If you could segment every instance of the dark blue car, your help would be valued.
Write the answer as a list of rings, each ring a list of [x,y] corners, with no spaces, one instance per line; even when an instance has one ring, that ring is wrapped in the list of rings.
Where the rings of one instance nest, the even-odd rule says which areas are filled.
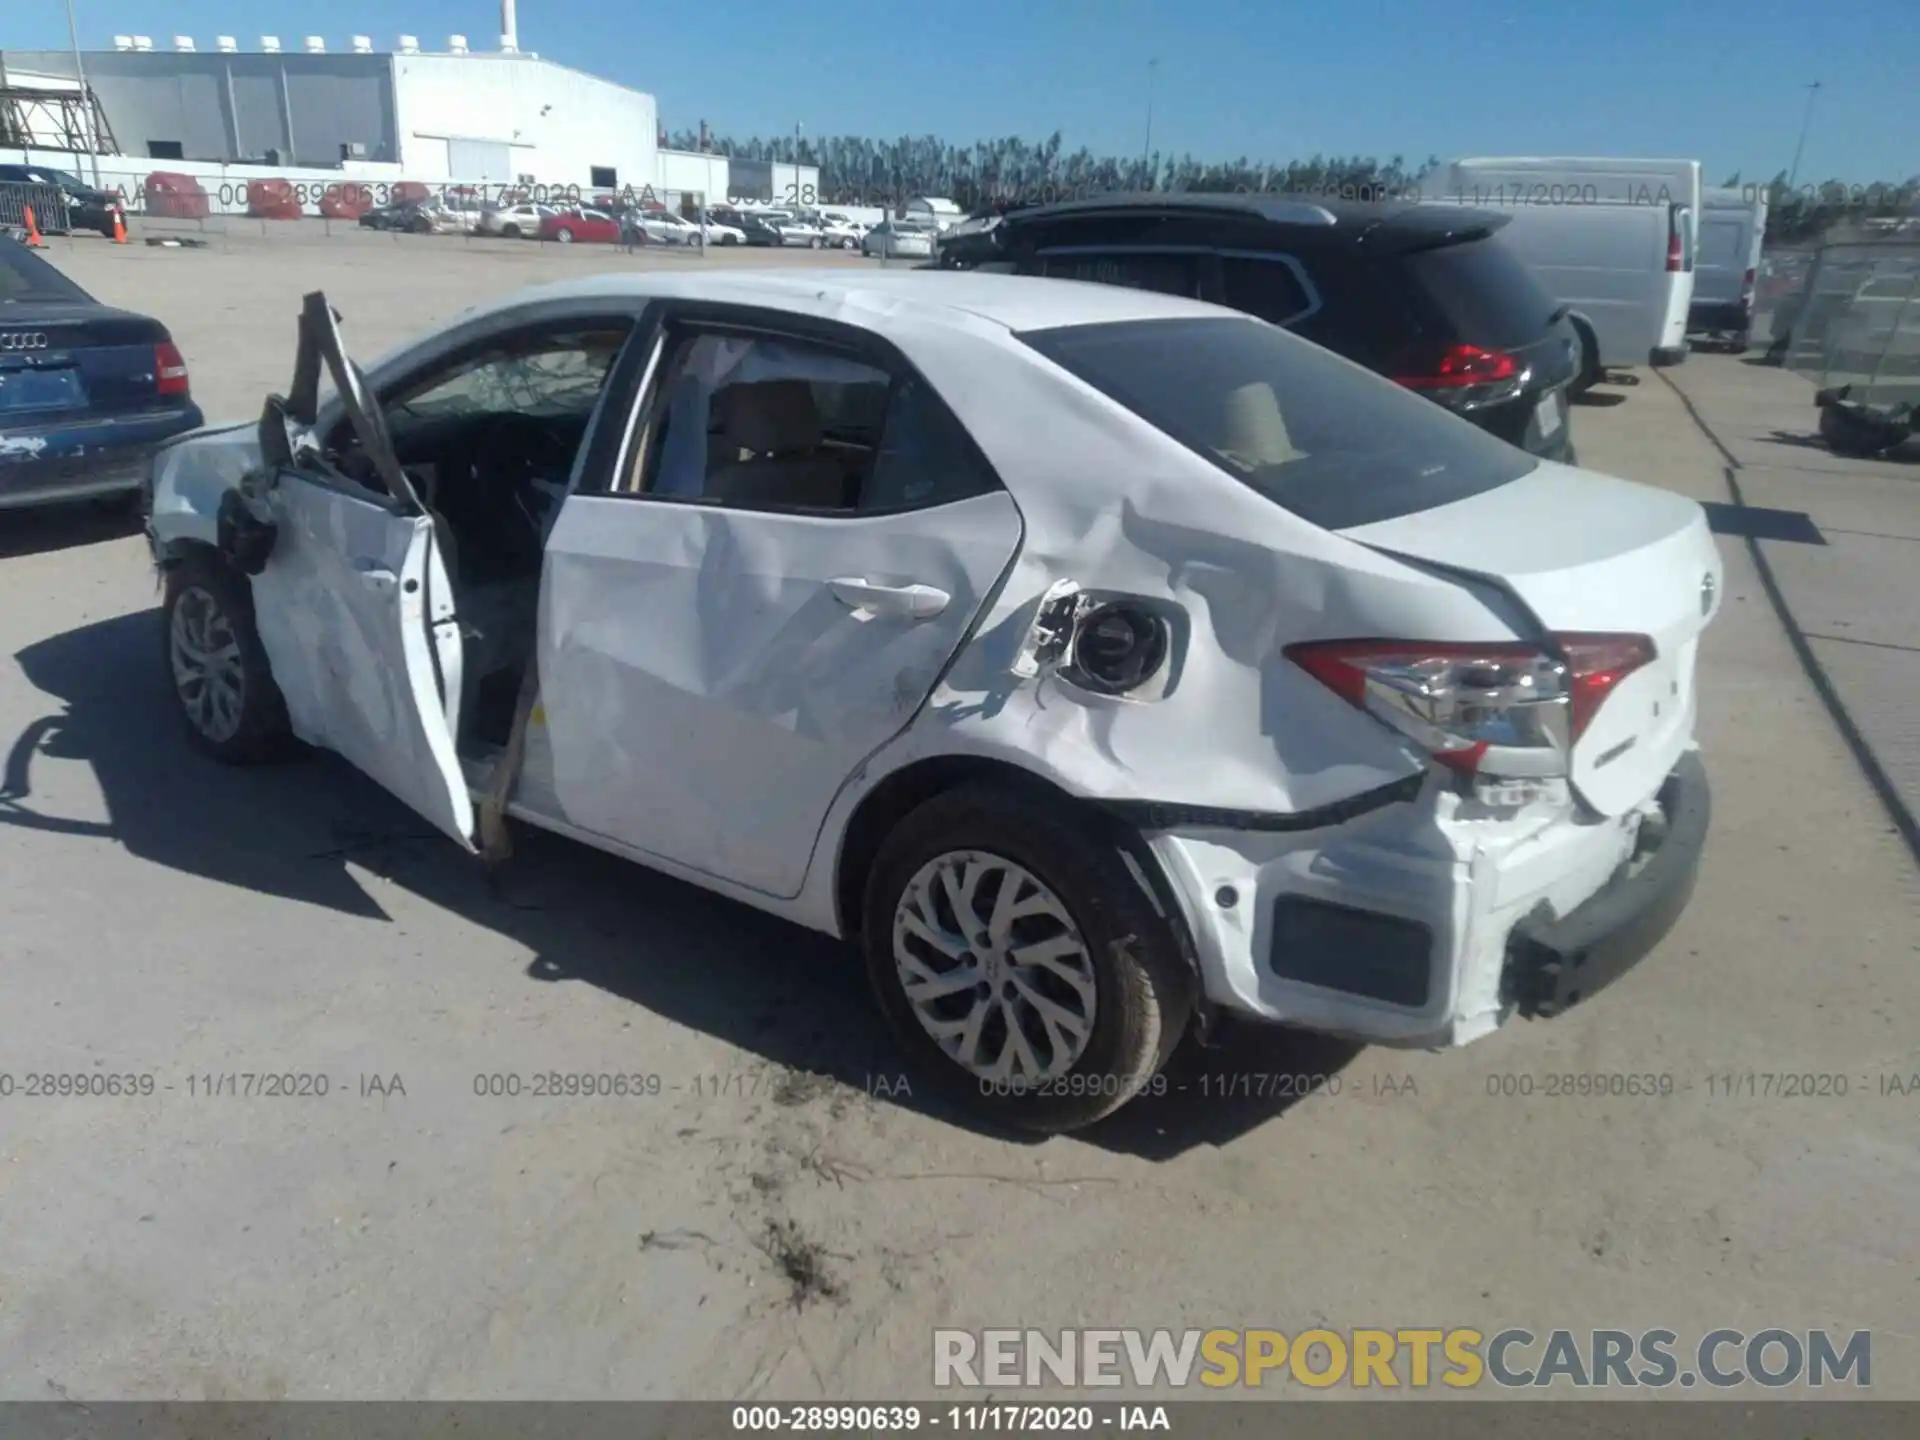
[[[158,320],[101,304],[53,266],[13,240],[0,235],[0,510],[79,499],[130,505],[137,501],[148,478],[151,455],[162,443],[204,424],[202,413],[192,400],[186,364],[168,331]]]

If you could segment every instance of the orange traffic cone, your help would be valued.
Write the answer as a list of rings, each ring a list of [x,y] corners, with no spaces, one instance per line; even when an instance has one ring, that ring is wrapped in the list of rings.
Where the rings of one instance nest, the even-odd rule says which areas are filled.
[[[125,245],[129,243],[122,212],[117,206],[113,212],[113,243],[120,245]]]
[[[26,247],[31,248],[47,248],[38,228],[34,211],[31,206],[24,206],[24,221],[27,232]]]

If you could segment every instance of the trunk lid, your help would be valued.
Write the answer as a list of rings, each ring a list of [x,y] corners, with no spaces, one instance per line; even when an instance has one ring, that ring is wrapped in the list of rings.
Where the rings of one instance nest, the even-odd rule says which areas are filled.
[[[0,335],[21,337],[0,351],[0,423],[22,424],[31,419],[53,419],[68,415],[118,415],[183,403],[185,396],[162,397],[158,388],[157,346],[170,339],[163,325],[147,317],[95,305],[52,302],[8,305],[0,315]]]
[[[1545,632],[1629,634],[1651,638],[1656,658],[1615,685],[1590,721],[1571,755],[1571,781],[1589,805],[1607,815],[1622,815],[1651,797],[1692,742],[1696,710],[1695,673],[1699,637],[1719,608],[1723,565],[1700,505],[1679,495],[1544,461],[1534,471],[1505,485],[1431,510],[1343,530],[1343,535],[1384,553],[1466,574],[1494,584],[1517,600]]]

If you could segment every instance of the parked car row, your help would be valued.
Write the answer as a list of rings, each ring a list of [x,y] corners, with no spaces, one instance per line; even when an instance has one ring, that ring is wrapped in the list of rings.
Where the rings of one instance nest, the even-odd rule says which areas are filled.
[[[459,197],[431,196],[404,200],[364,211],[357,220],[362,228],[420,233],[467,233],[510,239],[534,239],[559,243],[620,243],[630,236],[637,244],[698,245],[703,237],[709,245],[738,245],[750,243],[746,230],[715,217],[701,223],[666,210],[589,205],[559,206],[530,202],[503,205],[461,204]]]

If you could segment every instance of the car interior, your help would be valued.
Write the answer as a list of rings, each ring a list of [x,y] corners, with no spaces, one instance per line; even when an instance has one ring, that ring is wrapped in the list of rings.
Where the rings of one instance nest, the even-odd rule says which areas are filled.
[[[878,454],[891,381],[886,371],[827,350],[766,338],[698,334],[679,342],[639,454],[648,461],[648,472],[633,477],[649,494],[746,506],[837,510],[858,508]]]
[[[567,492],[593,410],[628,330],[604,327],[539,332],[493,346],[382,397],[380,407],[399,465],[436,521],[463,635],[463,678],[456,749],[476,760],[508,745],[525,673],[536,652],[539,591],[546,539]],[[997,480],[957,434],[957,423],[920,380],[907,379],[832,347],[773,337],[714,331],[677,336],[619,492],[747,509],[817,513],[869,512],[943,503],[997,488]],[[324,447],[334,469],[369,490],[385,492],[374,465],[343,420]]]
[[[492,347],[382,398],[381,406],[398,461],[435,519],[462,629],[464,656],[458,747],[465,754],[506,744],[524,672],[534,653],[544,540],[563,500],[596,401],[628,329],[604,326],[582,330],[548,330]],[[335,467],[354,482],[379,492],[385,487],[344,420],[325,447]]]
[[[945,503],[995,489],[999,481],[970,448],[957,422],[918,377],[900,377],[845,351],[785,338],[699,332],[678,338],[621,489],[660,497],[743,508],[808,513],[871,513]]]

